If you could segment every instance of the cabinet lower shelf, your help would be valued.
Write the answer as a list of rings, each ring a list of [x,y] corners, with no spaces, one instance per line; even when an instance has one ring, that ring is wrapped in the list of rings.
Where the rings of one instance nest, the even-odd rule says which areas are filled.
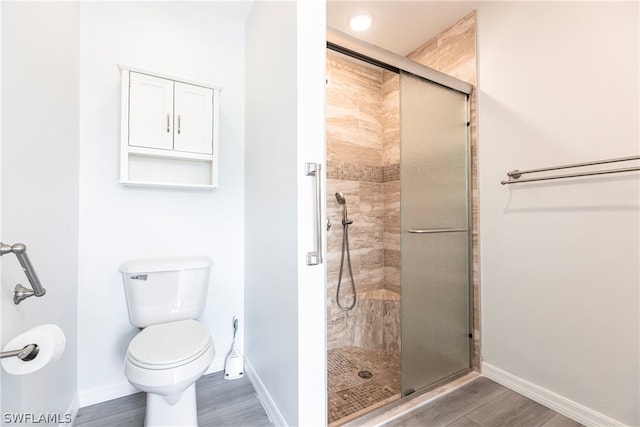
[[[215,174],[213,159],[209,156],[203,158],[159,156],[148,153],[136,153],[130,152],[126,154],[127,158],[123,162],[127,167],[121,171],[120,181],[123,185],[149,187],[183,189],[197,189],[210,190],[217,187],[217,174]]]
[[[213,191],[216,187],[212,185],[184,184],[160,183],[156,182],[136,181],[127,181],[119,180],[120,183],[126,186],[138,187],[155,188],[182,189],[202,190],[207,191]]]

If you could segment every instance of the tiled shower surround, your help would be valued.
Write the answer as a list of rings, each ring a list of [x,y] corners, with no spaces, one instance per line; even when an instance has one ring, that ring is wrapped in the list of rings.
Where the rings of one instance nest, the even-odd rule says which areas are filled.
[[[328,356],[328,384],[329,424],[391,398],[398,398],[400,391],[400,284],[399,255],[400,246],[399,189],[399,79],[396,74],[352,60],[332,51],[327,52],[327,213],[332,225],[327,240]],[[351,311],[343,311],[335,304],[343,242],[342,209],[334,195],[341,191],[346,199],[349,217],[354,222],[349,227],[349,245],[358,302]],[[351,282],[345,258],[340,297],[343,306],[348,307],[352,300]],[[371,372],[373,378],[360,378],[357,373],[362,370]]]
[[[399,263],[399,149],[398,75],[352,60],[332,51],[327,52],[327,193],[328,217],[333,225],[328,233],[327,252],[328,284],[328,349],[351,346],[381,350],[399,351],[400,342]],[[341,311],[335,302],[343,240],[342,209],[334,196],[336,192],[342,192],[346,200],[349,216],[353,223],[349,228],[350,253],[357,293],[357,303],[352,311]],[[342,306],[349,306],[352,297],[351,284],[345,259],[341,289]]]
[[[399,79],[398,75],[328,51],[327,58],[326,114],[327,118],[327,214],[332,226],[328,233],[327,252],[327,335],[330,362],[328,383],[330,423],[375,403],[399,397],[400,383],[400,282]],[[410,59],[476,85],[475,11],[407,55]],[[473,368],[479,368],[480,343],[478,302],[479,296],[477,197],[477,136],[476,93],[471,94],[471,158],[474,346]],[[335,302],[343,237],[342,208],[335,200],[335,192],[342,192],[346,199],[350,219],[354,221],[349,230],[352,264],[358,297],[356,307],[350,312],[340,311]],[[346,387],[343,376],[353,377],[358,372],[344,372],[331,368],[350,354],[353,370],[368,366],[383,355],[386,360],[393,361],[377,368],[383,379],[355,380]],[[344,306],[352,302],[346,259],[340,298]],[[375,393],[371,387],[381,380],[385,385]]]

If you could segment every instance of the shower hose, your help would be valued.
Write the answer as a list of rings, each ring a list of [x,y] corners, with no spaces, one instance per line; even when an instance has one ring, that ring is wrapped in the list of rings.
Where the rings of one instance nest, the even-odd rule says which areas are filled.
[[[343,226],[343,242],[339,276],[336,294],[336,302],[339,308],[344,311],[349,311],[353,309],[356,303],[356,290],[353,275],[350,257],[348,234],[349,225],[353,222],[344,218],[342,222]],[[340,301],[340,292],[343,273],[344,266],[345,252],[347,256],[347,261],[353,294],[353,299],[351,303],[347,308],[343,306]]]

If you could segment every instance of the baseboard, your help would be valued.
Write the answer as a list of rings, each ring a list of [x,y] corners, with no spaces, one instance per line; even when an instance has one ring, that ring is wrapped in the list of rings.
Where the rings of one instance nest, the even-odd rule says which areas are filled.
[[[59,427],[68,427],[69,425],[73,425],[79,409],[79,398],[78,394],[75,394],[73,399],[72,400],[68,409],[65,414],[70,414],[70,423],[61,423],[60,422]]]
[[[84,407],[96,404],[137,393],[140,392],[125,379],[121,381],[112,383],[86,390],[82,390],[78,394],[79,407]],[[213,360],[213,361],[207,370],[204,375],[224,370],[224,357],[220,357]]]
[[[269,419],[274,426],[287,426],[287,423],[260,378],[248,359],[245,356],[245,371],[256,392],[258,398],[266,412]]]
[[[80,408],[104,402],[110,400],[140,392],[125,379],[124,380],[107,384],[102,386],[86,390],[79,391],[78,395]]]
[[[206,375],[224,370],[225,357],[220,357],[222,358],[217,358],[213,360],[213,361],[207,370],[204,375]]]
[[[549,408],[586,426],[599,427],[599,426],[620,427],[624,427],[625,425],[605,415],[577,403],[571,400],[523,379],[483,361],[482,366],[482,375]]]

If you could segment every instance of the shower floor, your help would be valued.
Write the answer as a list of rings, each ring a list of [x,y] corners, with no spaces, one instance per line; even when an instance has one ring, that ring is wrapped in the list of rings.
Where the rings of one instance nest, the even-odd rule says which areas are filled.
[[[400,353],[347,346],[328,350],[328,422],[333,423],[348,416],[359,412],[395,397],[399,399],[401,386]],[[362,371],[368,371],[373,375],[370,379],[362,378],[357,374]]]

